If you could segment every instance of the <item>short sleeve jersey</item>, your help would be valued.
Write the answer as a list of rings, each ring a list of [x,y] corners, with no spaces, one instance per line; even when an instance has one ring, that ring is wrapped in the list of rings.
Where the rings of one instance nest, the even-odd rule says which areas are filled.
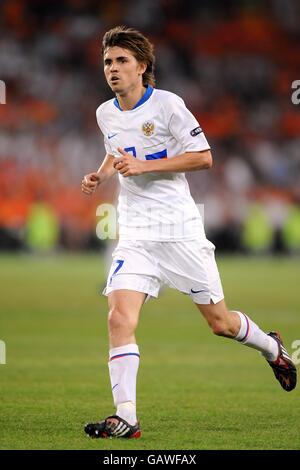
[[[193,115],[186,107],[183,100],[173,93],[148,86],[144,95],[131,111],[122,111],[117,100],[112,99],[100,105],[96,113],[98,124],[104,136],[104,143],[107,153],[117,158],[121,156],[117,149],[122,148],[139,160],[147,160],[173,158],[186,152],[201,151],[211,149],[199,124]],[[118,209],[119,235],[120,239],[135,240],[174,241],[206,238],[200,213],[190,193],[189,186],[184,173],[176,172],[154,172],[128,177],[118,174],[121,188],[119,196]]]

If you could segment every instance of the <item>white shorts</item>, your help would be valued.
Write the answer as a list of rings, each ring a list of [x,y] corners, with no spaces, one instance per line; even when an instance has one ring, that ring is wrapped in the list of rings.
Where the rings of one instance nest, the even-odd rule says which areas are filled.
[[[115,290],[126,289],[145,293],[149,297],[158,297],[161,286],[166,285],[190,296],[195,303],[202,304],[216,303],[224,298],[222,286],[214,255],[215,246],[208,240],[203,243],[196,240],[189,241],[169,242],[141,241],[120,241],[112,255],[113,261],[109,274],[106,287],[102,293],[106,296]]]

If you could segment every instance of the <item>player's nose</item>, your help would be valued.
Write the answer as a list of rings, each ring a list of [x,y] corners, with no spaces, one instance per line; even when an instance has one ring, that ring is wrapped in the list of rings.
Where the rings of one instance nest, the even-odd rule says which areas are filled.
[[[110,66],[110,72],[114,72],[118,71],[118,63],[116,62],[112,62]]]

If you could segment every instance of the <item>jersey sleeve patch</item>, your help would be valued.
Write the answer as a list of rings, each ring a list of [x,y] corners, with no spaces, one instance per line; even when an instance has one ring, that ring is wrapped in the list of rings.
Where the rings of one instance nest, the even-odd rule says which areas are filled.
[[[199,126],[194,129],[190,131],[190,135],[193,137],[194,137],[203,132],[202,128]]]

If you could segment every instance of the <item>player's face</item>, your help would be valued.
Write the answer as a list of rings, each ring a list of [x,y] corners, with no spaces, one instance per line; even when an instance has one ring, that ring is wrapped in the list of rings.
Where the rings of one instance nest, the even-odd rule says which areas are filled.
[[[107,48],[104,54],[104,72],[107,82],[114,93],[121,94],[125,94],[129,91],[134,89],[139,86],[142,86],[142,75],[147,67],[143,64],[138,62],[130,50],[115,46],[113,47]]]

